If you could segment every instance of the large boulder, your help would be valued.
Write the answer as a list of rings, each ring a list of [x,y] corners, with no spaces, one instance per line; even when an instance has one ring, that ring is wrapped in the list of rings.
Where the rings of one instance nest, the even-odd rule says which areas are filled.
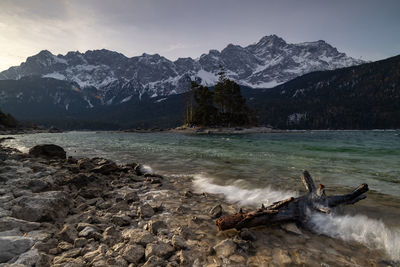
[[[0,237],[0,263],[3,263],[8,261],[16,256],[17,256],[29,250],[32,246],[34,242],[32,239],[26,237],[14,236],[3,236],[5,237]]]
[[[12,215],[16,218],[20,219],[34,222],[49,221],[56,221],[60,218],[64,218],[67,214],[70,206],[70,201],[67,196],[64,192],[56,191],[46,191],[48,192],[36,193],[31,196],[22,196],[16,201],[15,205],[12,209]]]
[[[66,153],[62,147],[52,144],[44,144],[40,145],[37,145],[32,148],[29,150],[29,154],[36,157],[42,157],[51,159],[55,158],[62,159],[66,159]]]

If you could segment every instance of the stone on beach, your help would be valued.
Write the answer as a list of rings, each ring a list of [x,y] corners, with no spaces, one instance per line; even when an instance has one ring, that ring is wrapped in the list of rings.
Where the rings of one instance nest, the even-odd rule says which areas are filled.
[[[37,145],[30,149],[29,152],[30,155],[38,157],[51,158],[49,159],[55,158],[62,159],[66,159],[66,154],[65,150],[61,147],[53,144],[43,144],[41,145]]]

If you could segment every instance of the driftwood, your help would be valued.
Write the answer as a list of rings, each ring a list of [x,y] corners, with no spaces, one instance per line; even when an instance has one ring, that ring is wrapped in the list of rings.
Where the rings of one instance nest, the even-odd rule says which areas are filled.
[[[289,222],[297,222],[303,225],[307,220],[307,215],[308,211],[314,211],[326,213],[330,213],[332,208],[341,205],[353,204],[367,197],[363,194],[368,191],[368,184],[362,184],[358,187],[350,194],[334,196],[326,196],[324,186],[320,184],[317,189],[312,178],[308,172],[304,171],[301,178],[304,185],[307,190],[307,194],[296,198],[292,197],[275,203],[267,207],[262,206],[261,208],[247,213],[243,213],[242,210],[235,214],[219,218],[216,222],[216,224],[220,230],[225,230],[233,228],[239,229],[263,225],[271,225]]]

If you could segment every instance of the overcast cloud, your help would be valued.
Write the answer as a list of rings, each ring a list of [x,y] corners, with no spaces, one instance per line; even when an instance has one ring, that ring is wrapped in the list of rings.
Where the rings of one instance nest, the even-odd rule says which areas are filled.
[[[250,0],[246,1],[232,0],[142,0],[138,1],[114,0],[0,0],[0,70],[19,64],[28,57],[46,48],[55,54],[78,50],[82,52],[89,50],[106,48],[120,52],[130,57],[146,53],[158,53],[172,60],[182,57],[197,57],[211,49],[223,49],[227,44],[232,43],[244,46],[257,41],[264,35],[276,34],[291,43],[320,40],[324,40],[351,56],[369,60],[376,60],[400,54],[400,0],[337,0],[333,1],[323,0],[292,0],[266,1]]]

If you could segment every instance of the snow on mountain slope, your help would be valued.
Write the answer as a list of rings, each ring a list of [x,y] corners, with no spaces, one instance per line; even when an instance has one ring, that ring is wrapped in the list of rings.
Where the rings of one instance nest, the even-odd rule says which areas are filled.
[[[131,99],[134,95],[141,96],[146,93],[150,96],[165,96],[184,92],[189,89],[191,79],[195,80],[207,86],[213,86],[217,81],[221,65],[225,70],[227,76],[240,84],[255,88],[270,88],[309,72],[321,70],[328,70],[360,64],[364,62],[347,56],[323,41],[310,42],[295,44],[288,44],[281,38],[275,35],[263,37],[260,41],[246,47],[230,44],[222,51],[212,50],[195,60],[191,58],[180,58],[175,61],[171,61],[157,54],[153,55],[145,54],[130,58],[119,53],[103,49],[84,52],[69,52],[65,55],[54,55],[46,50],[28,58],[21,66],[12,67],[0,73],[0,79],[18,79],[22,77],[35,75],[74,82],[82,88],[89,88],[96,91],[95,95],[101,98],[101,103],[107,105],[123,103]]]

